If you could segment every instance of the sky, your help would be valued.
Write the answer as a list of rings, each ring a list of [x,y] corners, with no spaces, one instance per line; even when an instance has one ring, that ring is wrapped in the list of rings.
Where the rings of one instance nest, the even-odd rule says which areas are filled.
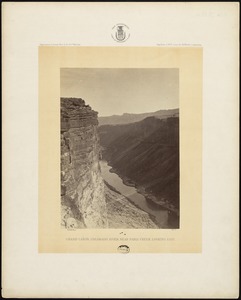
[[[121,115],[124,113],[138,113],[153,112],[162,109],[170,109],[179,107],[179,69],[122,69],[102,68],[98,69],[94,68],[61,68],[60,73],[60,90],[61,97],[76,97],[81,98],[96,111],[99,113],[99,116]]]

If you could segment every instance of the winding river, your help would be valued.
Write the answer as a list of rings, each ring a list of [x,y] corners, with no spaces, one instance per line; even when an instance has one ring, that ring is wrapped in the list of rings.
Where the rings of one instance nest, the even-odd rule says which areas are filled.
[[[134,204],[139,208],[146,212],[150,215],[155,219],[155,223],[161,228],[171,228],[175,227],[173,221],[175,221],[175,217],[172,212],[168,211],[168,210],[154,204],[149,201],[147,201],[145,197],[137,191],[135,187],[128,186],[124,184],[122,180],[117,173],[110,172],[111,166],[109,166],[107,162],[102,160],[100,163],[102,175],[103,179],[110,185],[113,187]]]

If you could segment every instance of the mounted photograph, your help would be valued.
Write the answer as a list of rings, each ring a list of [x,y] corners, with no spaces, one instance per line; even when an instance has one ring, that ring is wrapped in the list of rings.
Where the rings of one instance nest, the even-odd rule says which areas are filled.
[[[62,228],[67,230],[108,228],[113,229],[179,229],[180,208],[181,204],[179,192],[180,181],[179,150],[179,68],[60,68],[60,118],[61,140],[60,145],[61,197],[60,201],[61,209],[60,223]]]

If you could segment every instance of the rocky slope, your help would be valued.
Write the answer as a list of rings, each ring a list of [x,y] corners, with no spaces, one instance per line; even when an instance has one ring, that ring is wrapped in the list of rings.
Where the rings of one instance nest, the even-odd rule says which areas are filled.
[[[99,127],[100,140],[103,148],[103,157],[124,180],[126,184],[135,184],[142,193],[154,200],[158,203],[170,208],[174,211],[177,211],[179,207],[179,117],[173,117],[160,120],[154,117],[149,117],[141,121],[132,124],[118,125],[104,125]]]
[[[149,214],[139,209],[130,202],[129,200],[119,193],[106,185],[105,186],[105,191],[107,207],[107,211],[109,223],[109,227],[112,228],[128,229],[132,228],[141,229],[155,229],[159,228],[150,218]]]
[[[104,228],[108,226],[104,186],[99,164],[100,149],[97,131],[98,122],[97,117],[97,112],[93,111],[82,99],[70,98],[61,98],[61,198],[62,226],[69,228]]]
[[[115,115],[104,117],[99,117],[99,125],[110,125],[127,124],[131,123],[138,122],[148,117],[154,116],[155,117],[160,119],[164,119],[172,117],[178,117],[179,115],[179,109],[170,109],[166,110],[161,110],[154,112],[137,114],[133,114],[125,113],[122,115]]]

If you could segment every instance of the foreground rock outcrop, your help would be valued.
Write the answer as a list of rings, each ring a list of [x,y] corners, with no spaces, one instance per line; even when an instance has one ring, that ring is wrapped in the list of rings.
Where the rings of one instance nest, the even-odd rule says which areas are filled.
[[[62,226],[68,228],[103,228],[108,227],[107,214],[104,185],[99,164],[100,152],[99,140],[97,132],[98,121],[97,116],[97,112],[93,111],[89,105],[85,105],[84,100],[75,98],[61,98],[61,200]]]
[[[150,215],[144,211],[138,208],[134,205],[124,196],[105,185],[105,189],[107,208],[108,217],[109,223],[109,227],[111,228],[128,229],[132,228],[139,229],[157,229],[159,228],[150,217]]]

